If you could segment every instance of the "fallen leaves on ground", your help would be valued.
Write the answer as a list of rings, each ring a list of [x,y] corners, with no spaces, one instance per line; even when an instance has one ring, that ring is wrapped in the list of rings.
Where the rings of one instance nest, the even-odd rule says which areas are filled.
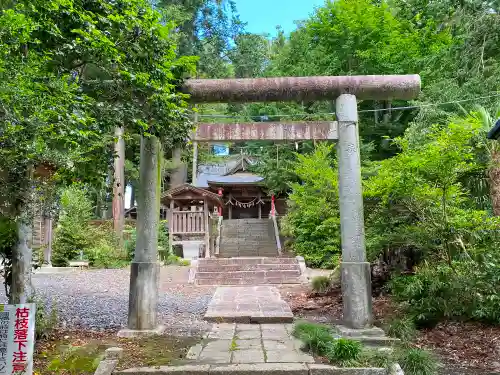
[[[488,371],[489,372],[500,371],[500,327],[493,327],[471,322],[444,322],[431,329],[421,330],[416,340],[415,344],[420,347],[430,349],[439,356],[444,364]],[[282,296],[289,303],[292,310],[296,316],[313,321],[327,323],[334,323],[342,320],[342,296],[340,287],[335,288],[326,295],[319,295],[312,292],[308,286],[302,286],[298,288],[282,288]],[[388,321],[397,311],[389,296],[382,295],[373,298],[373,311],[376,322],[382,324]]]

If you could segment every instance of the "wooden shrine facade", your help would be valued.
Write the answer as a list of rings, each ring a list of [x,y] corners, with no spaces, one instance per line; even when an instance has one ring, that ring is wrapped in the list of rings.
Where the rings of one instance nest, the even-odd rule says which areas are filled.
[[[204,253],[207,256],[212,253],[215,245],[215,234],[217,230],[218,215],[214,213],[222,206],[222,199],[217,195],[207,190],[198,188],[187,183],[162,193],[161,200],[162,205],[168,207],[167,211],[169,232],[169,244],[171,249],[173,245],[180,243],[197,240],[202,241],[205,245]]]

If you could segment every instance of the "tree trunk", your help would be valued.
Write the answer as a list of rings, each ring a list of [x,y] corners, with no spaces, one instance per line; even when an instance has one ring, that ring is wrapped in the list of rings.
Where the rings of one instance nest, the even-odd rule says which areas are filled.
[[[131,265],[129,300],[128,328],[132,330],[152,330],[156,328],[157,320],[158,288],[159,276],[159,264],[157,260],[158,251],[157,250],[159,213],[159,169],[161,157],[161,150],[158,139],[154,136],[141,138],[140,175],[138,197],[137,238],[134,259]]]
[[[52,240],[53,242],[52,235],[53,231],[52,230],[53,223],[51,217],[45,217],[44,219],[45,237],[44,246],[45,244],[44,257],[44,264],[51,265],[52,245]]]
[[[186,164],[182,162],[182,149],[176,148],[173,152],[173,162],[175,169],[172,173],[170,183],[170,188],[174,188],[186,183],[187,179],[187,168]]]
[[[113,168],[110,167],[108,171],[108,177],[106,182],[105,203],[104,219],[107,220],[112,219],[113,215],[112,204],[112,196],[111,199],[111,203],[110,200],[110,192],[111,188],[113,185]]]
[[[494,149],[491,152],[491,165],[489,168],[489,175],[490,195],[491,197],[493,214],[496,216],[500,216],[500,150]]]
[[[133,184],[131,184],[130,187],[130,193],[131,191],[130,198],[130,208],[134,207],[135,205],[135,199],[136,201],[135,193],[135,189]]]
[[[20,210],[20,217],[16,220],[18,240],[17,245],[14,247],[12,257],[12,268],[9,304],[21,304],[29,302],[33,296],[33,289],[31,281],[31,276],[32,250],[29,243],[30,243],[32,232],[32,228],[27,206],[23,205]]]
[[[112,206],[113,212],[113,225],[116,237],[117,237],[121,249],[123,245],[124,215],[125,176],[124,178],[125,158],[125,145],[123,137],[123,127],[115,127],[115,135],[116,139],[115,146],[114,172],[113,189],[113,202]]]

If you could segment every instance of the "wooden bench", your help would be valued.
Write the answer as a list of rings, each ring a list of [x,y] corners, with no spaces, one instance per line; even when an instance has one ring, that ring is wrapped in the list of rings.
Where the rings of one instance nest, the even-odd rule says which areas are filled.
[[[89,262],[87,261],[70,261],[69,263],[69,267],[78,267],[80,269],[89,268]]]

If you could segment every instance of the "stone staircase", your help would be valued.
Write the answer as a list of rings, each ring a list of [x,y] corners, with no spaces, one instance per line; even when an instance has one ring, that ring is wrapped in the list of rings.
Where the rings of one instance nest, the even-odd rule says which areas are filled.
[[[300,265],[298,259],[287,257],[256,257],[252,258],[209,258],[199,259],[193,269],[194,273],[191,280],[198,285],[260,285],[283,284],[298,284],[302,283],[303,277]]]
[[[272,220],[266,219],[236,219],[234,220],[224,220],[222,223],[220,249],[218,256],[222,258],[245,257],[278,257],[278,253]]]

